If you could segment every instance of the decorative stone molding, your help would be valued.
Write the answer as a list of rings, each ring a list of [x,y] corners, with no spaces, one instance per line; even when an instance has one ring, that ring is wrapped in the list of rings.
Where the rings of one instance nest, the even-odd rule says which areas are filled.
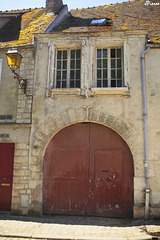
[[[83,105],[81,108],[77,109],[69,109],[61,113],[55,117],[53,118],[47,119],[41,126],[37,126],[34,130],[33,134],[32,135],[32,141],[31,157],[38,159],[39,163],[43,161],[43,156],[45,152],[45,150],[49,142],[55,134],[65,127],[72,124],[76,124],[77,123],[86,121],[101,124],[112,129],[120,135],[128,145],[134,157],[136,147],[138,144],[136,140],[136,131],[127,123],[123,120],[114,116],[92,107],[86,109]]]

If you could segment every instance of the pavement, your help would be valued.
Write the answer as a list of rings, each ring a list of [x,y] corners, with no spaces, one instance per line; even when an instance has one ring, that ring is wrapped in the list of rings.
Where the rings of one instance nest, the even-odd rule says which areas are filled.
[[[150,220],[146,221],[144,220],[122,219],[95,217],[68,216],[44,216],[40,217],[20,216],[16,216],[9,213],[0,212],[0,240],[40,240],[38,239],[49,240],[51,239],[56,240],[120,240],[144,240],[153,239],[155,240],[160,238],[156,237],[152,237],[149,233],[155,234],[160,236],[160,220]]]

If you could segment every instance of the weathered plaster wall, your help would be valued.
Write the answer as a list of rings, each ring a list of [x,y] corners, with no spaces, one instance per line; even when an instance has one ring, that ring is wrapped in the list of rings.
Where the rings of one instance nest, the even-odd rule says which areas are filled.
[[[34,49],[32,46],[31,48],[19,49],[23,57],[19,73],[20,76],[27,79],[27,90],[25,95],[24,90],[19,87],[18,80],[13,78],[14,76],[11,71],[7,65],[5,52],[6,54],[7,49],[2,50],[1,53],[0,58],[3,57],[2,74],[2,83],[0,89],[0,102],[4,104],[0,104],[0,115],[13,115],[13,118],[9,120],[7,119],[0,119],[0,142],[10,143],[11,142],[15,143],[14,163],[13,176],[12,203],[12,212],[22,214],[21,207],[23,207],[23,214],[28,213],[28,204],[30,191],[29,186],[29,156],[30,138],[32,110],[32,102],[34,70]]]
[[[12,119],[7,121],[15,121],[16,117],[17,96],[18,89],[18,85],[17,81],[13,78],[13,75],[7,64],[6,54],[7,50],[8,49],[5,49],[0,51],[0,59],[2,59],[2,71],[0,89],[0,103],[4,102],[2,103],[4,104],[0,104],[0,115],[12,115]]]
[[[123,137],[123,138],[129,146],[133,155],[134,165],[134,217],[144,217],[144,191],[145,187],[144,168],[144,154],[143,131],[142,97],[141,84],[141,63],[140,56],[145,47],[145,36],[130,36],[128,37],[121,37],[127,46],[125,50],[126,57],[125,64],[127,65],[125,69],[127,78],[125,80],[129,85],[129,94],[125,92],[120,94],[113,93],[111,94],[106,92],[104,95],[99,95],[95,94],[87,99],[85,96],[67,95],[61,94],[57,95],[53,93],[51,98],[46,95],[46,89],[48,85],[48,77],[49,39],[39,40],[37,47],[36,64],[35,69],[36,73],[35,78],[34,101],[33,106],[33,120],[31,137],[30,160],[30,185],[31,193],[29,203],[29,208],[36,211],[42,211],[43,203],[43,199],[42,195],[43,189],[42,183],[43,175],[43,155],[49,141],[59,130],[68,125],[82,121],[87,121],[96,122],[110,127]],[[82,50],[84,54],[82,61],[89,62],[82,71],[82,75],[86,78],[81,81],[88,81],[88,84],[84,82],[87,86],[91,85],[92,78],[91,73],[92,61],[88,60],[94,56],[90,55],[94,52],[95,43],[101,39],[101,37],[93,40],[91,45],[87,38],[83,39]],[[61,40],[61,45],[65,44],[65,39]],[[84,106],[92,106],[88,111]],[[106,35],[106,41],[112,41]],[[73,47],[74,45],[74,41],[72,41]]]
[[[160,169],[160,150],[159,146],[160,138],[160,102],[160,75],[159,71],[160,61],[160,49],[158,48],[150,48],[149,52],[146,55],[146,79],[147,101],[147,121],[148,143],[148,148],[149,170],[149,182],[151,190],[150,201],[151,208],[150,209],[150,214],[153,216],[160,216],[160,175],[159,173]]]
[[[134,173],[134,217],[138,218],[144,216],[144,191],[145,187],[144,166],[143,115],[141,73],[141,60],[140,56],[145,47],[145,35],[127,35],[116,33],[119,35],[93,36],[91,40],[89,36],[73,36],[67,35],[67,38],[61,37],[54,39],[54,35],[48,38],[38,39],[37,46],[34,82],[34,99],[32,107],[32,89],[34,70],[34,51],[28,51],[24,50],[24,57],[20,71],[21,75],[26,76],[28,83],[28,96],[23,95],[21,88],[18,91],[18,100],[16,120],[18,124],[29,124],[31,119],[30,114],[32,109],[32,115],[31,136],[30,133],[30,128],[15,129],[17,138],[12,140],[16,143],[13,193],[12,202],[12,211],[24,214],[39,214],[43,212],[43,157],[46,148],[49,142],[54,135],[63,128],[71,124],[84,121],[95,122],[110,127],[124,139],[128,145],[133,155]],[[112,42],[112,45],[120,43],[124,50],[124,74],[127,87],[120,92],[114,91],[106,91],[97,93],[95,88],[92,92],[88,89],[88,98],[82,93],[69,91],[69,95],[49,89],[53,76],[50,70],[53,66],[54,52],[54,47],[69,46],[74,47],[74,43],[82,47],[82,83],[84,88],[91,87],[94,76],[94,56],[95,46],[103,45],[106,41],[108,45]],[[145,55],[147,90],[147,113],[148,135],[149,175],[149,179],[151,190],[150,202],[151,206],[150,211],[150,216],[159,216],[160,207],[159,196],[159,160],[160,152],[158,144],[160,133],[159,124],[160,116],[158,108],[159,104],[159,73],[158,69],[159,63],[159,50],[158,49],[152,49]],[[52,51],[52,61],[48,61],[51,56],[50,48]],[[13,128],[8,131],[8,127],[6,131],[13,132]]]

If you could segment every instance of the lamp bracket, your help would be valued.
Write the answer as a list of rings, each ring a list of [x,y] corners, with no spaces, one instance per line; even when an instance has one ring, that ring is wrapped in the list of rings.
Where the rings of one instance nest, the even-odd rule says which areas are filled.
[[[26,94],[27,80],[22,78],[18,73],[17,74],[15,70],[12,70],[12,72],[14,75],[14,79],[18,79],[20,87],[23,89],[24,89],[24,94]]]

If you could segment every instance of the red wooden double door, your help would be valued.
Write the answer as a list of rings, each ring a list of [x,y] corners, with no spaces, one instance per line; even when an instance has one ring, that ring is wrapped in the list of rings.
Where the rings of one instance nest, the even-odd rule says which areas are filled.
[[[61,214],[102,216],[113,217],[132,217],[133,197],[133,163],[131,153],[127,145],[121,137],[112,130],[102,125],[93,123],[78,123],[65,128],[56,134],[50,142],[46,150],[44,158],[43,197],[44,214]]]
[[[13,143],[0,143],[0,211],[10,211],[11,209],[12,188],[13,174],[13,166],[14,152],[15,144]]]

